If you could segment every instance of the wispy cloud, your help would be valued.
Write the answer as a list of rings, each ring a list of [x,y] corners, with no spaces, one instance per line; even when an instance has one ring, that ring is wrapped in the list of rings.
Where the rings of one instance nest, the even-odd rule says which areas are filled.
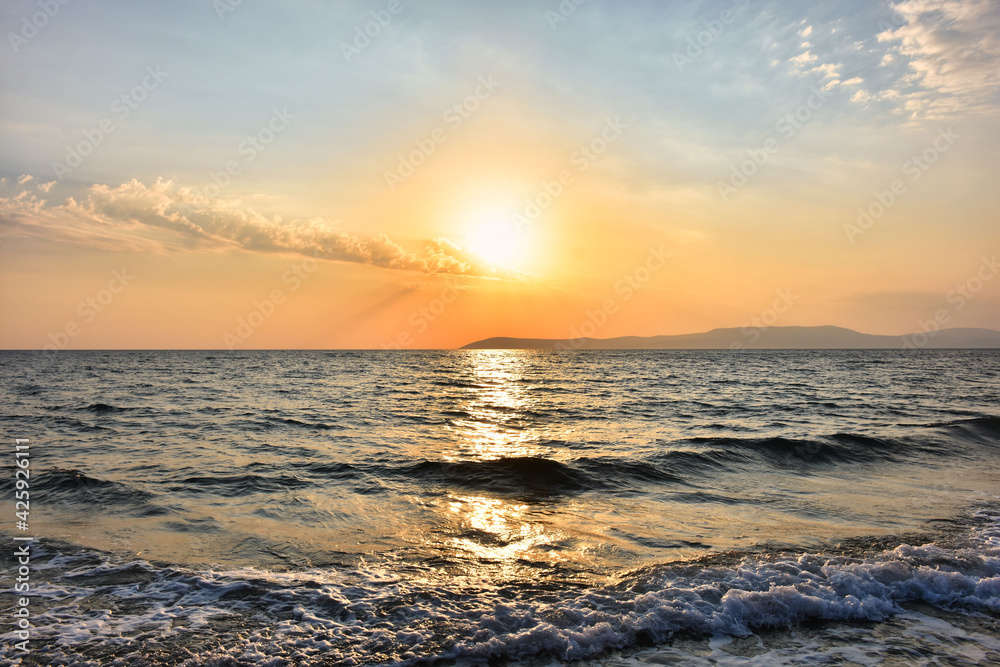
[[[425,273],[480,275],[498,275],[487,271],[463,250],[445,239],[427,240],[416,250],[409,250],[382,234],[369,237],[356,236],[338,229],[334,223],[321,218],[285,220],[281,217],[265,215],[237,199],[210,198],[198,195],[191,188],[178,186],[173,181],[159,179],[150,186],[134,179],[114,187],[98,184],[90,187],[86,198],[78,202],[73,197],[60,204],[52,204],[38,194],[47,192],[52,183],[38,185],[34,190],[13,186],[4,179],[0,182],[0,224],[10,233],[106,249],[141,251],[238,248],[256,252],[292,252],[334,260]],[[30,185],[32,178],[21,176],[18,186]]]
[[[966,112],[971,110],[995,112],[1000,94],[1000,6],[993,0],[904,0],[893,7],[904,20],[902,26],[882,32],[877,38],[883,42],[896,42],[895,51],[909,62],[911,73],[900,82],[897,89],[913,118],[942,116],[960,110]]]
[[[810,51],[808,50],[794,57],[790,58],[790,62],[794,63],[797,69],[799,69],[808,64],[816,61],[818,57]]]

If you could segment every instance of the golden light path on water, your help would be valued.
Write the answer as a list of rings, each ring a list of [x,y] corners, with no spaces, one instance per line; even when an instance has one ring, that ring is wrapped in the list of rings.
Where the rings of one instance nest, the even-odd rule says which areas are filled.
[[[513,457],[545,456],[551,453],[551,449],[538,446],[539,427],[513,428],[508,424],[512,421],[523,426],[525,414],[533,411],[537,400],[531,396],[523,383],[529,364],[526,354],[518,351],[478,351],[465,357],[468,372],[470,395],[455,407],[458,411],[468,414],[467,418],[453,420],[453,428],[458,436],[458,449],[442,452],[443,459],[451,461],[465,460],[484,461]]]
[[[520,564],[577,565],[592,572],[594,562],[607,558],[636,565],[642,562],[626,555],[637,537],[640,543],[670,545],[658,560],[689,557],[711,552],[710,543],[720,543],[726,548],[755,546],[766,535],[775,546],[781,546],[783,536],[814,535],[817,546],[824,536],[856,530],[849,522],[831,518],[849,516],[872,496],[861,493],[857,499],[844,491],[842,480],[829,480],[818,474],[803,486],[802,474],[778,476],[731,475],[724,485],[756,503],[739,504],[670,502],[668,494],[661,494],[653,501],[624,494],[610,502],[585,499],[586,492],[545,497],[544,489],[533,488],[534,494],[526,498],[518,492],[493,494],[448,493],[446,501],[438,506],[447,536],[443,543],[435,536],[423,541],[430,548],[451,547],[469,569],[464,574],[484,569],[501,578],[526,574]],[[483,462],[530,458],[535,462],[569,462],[593,452],[573,448],[575,427],[560,426],[558,419],[546,420],[557,400],[538,388],[537,353],[513,350],[473,351],[462,356],[465,395],[454,408],[461,416],[446,426],[452,444],[440,453],[445,462]],[[818,496],[831,511],[828,517],[818,512],[797,513],[769,506],[776,497],[796,497],[812,503]],[[636,434],[622,431],[614,444],[626,443],[624,451],[602,451],[597,455],[628,458]],[[665,389],[661,399],[667,402],[683,400],[683,386]],[[731,387],[715,392],[722,401],[741,400]],[[586,392],[571,393],[564,400],[569,406],[588,399]],[[679,433],[669,433],[679,444],[664,449],[690,452]],[[883,480],[881,494],[892,497],[897,490]],[[726,425],[737,432],[746,426],[731,417]],[[613,423],[603,425],[604,437],[618,430]],[[900,487],[900,498],[911,494]],[[671,430],[666,423],[659,436]]]
[[[780,358],[699,354],[585,354],[520,351],[461,351],[402,353],[263,353],[224,361],[168,358],[154,372],[143,355],[111,360],[142,379],[141,386],[112,386],[97,397],[88,389],[66,389],[63,405],[111,404],[123,409],[68,413],[86,429],[47,470],[79,470],[85,485],[53,486],[33,521],[51,538],[190,565],[252,566],[283,571],[376,562],[420,564],[441,574],[504,581],[548,576],[610,577],[644,565],[766,545],[813,549],[843,537],[903,532],[947,512],[989,473],[962,468],[943,484],[935,467],[906,464],[889,445],[839,438],[840,433],[906,438],[885,426],[901,419],[870,414],[864,397],[853,408],[843,396],[868,390],[848,373],[833,374],[827,356]],[[801,458],[794,443],[808,441],[858,457],[859,462]],[[803,382],[796,364],[810,373],[831,374],[834,387],[818,390]],[[176,377],[211,378],[205,382],[178,382]]]
[[[465,413],[468,417],[454,420],[449,428],[455,432],[457,446],[441,453],[445,461],[488,461],[525,457],[543,458],[554,454],[551,448],[541,445],[540,427],[523,427],[525,415],[536,408],[537,399],[531,396],[524,380],[530,366],[529,354],[517,351],[477,351],[464,356],[470,393],[457,407],[458,413]],[[453,493],[448,495],[447,510],[456,525],[448,541],[458,552],[473,555],[477,561],[512,562],[564,539],[567,533],[548,520],[540,520],[530,504],[517,499]],[[551,551],[547,556],[551,559],[555,554]]]
[[[425,547],[436,550],[444,547],[465,566],[465,575],[487,575],[500,580],[529,576],[538,566],[579,568],[593,576],[595,562],[623,559],[637,566],[641,562],[627,556],[633,535],[627,526],[645,523],[649,542],[669,543],[676,537],[673,554],[679,557],[706,553],[691,533],[709,539],[720,532],[748,536],[739,527],[753,513],[754,523],[776,526],[789,519],[756,510],[735,518],[727,507],[692,507],[683,513],[663,512],[663,506],[623,495],[610,503],[583,497],[588,490],[567,494],[545,488],[546,473],[532,475],[532,468],[551,462],[558,466],[589,453],[579,448],[578,426],[568,427],[550,416],[556,407],[575,407],[586,398],[586,392],[567,392],[564,398],[555,398],[539,388],[538,353],[518,350],[472,351],[462,356],[464,395],[453,410],[464,417],[452,419],[447,429],[452,444],[439,454],[444,461],[476,463],[527,458],[523,493],[508,487],[490,495],[449,493],[445,502],[437,504],[444,527],[422,542]],[[616,433],[618,443],[631,445],[636,436],[605,422],[602,431]],[[597,456],[628,457],[627,451],[597,451]],[[678,390],[664,399],[676,400]]]

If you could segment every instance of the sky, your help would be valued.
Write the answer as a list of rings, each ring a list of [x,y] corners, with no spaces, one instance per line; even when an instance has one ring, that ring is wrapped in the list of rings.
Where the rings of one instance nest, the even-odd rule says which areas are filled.
[[[524,0],[496,3],[418,0],[306,1],[177,0],[173,1],[11,0],[0,5],[0,347],[21,349],[186,348],[451,348],[491,336],[551,337],[683,334],[725,327],[838,325],[873,334],[904,334],[942,326],[1000,328],[1000,190],[995,183],[1000,142],[1000,1],[921,0],[832,2]]]

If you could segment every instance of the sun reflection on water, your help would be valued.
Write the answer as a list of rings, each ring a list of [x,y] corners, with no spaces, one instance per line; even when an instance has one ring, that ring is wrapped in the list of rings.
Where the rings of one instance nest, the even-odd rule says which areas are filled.
[[[450,494],[448,508],[460,528],[450,540],[452,546],[485,560],[507,560],[521,557],[527,552],[556,538],[556,534],[541,522],[528,520],[529,505],[505,499],[471,495]]]
[[[555,424],[546,423],[538,394],[532,392],[535,353],[523,351],[474,351],[463,355],[459,375],[461,394],[456,397],[448,428],[454,445],[441,453],[443,460],[450,462],[483,462],[526,457],[555,459],[560,454],[551,445]],[[467,558],[491,562],[502,568],[515,567],[515,562],[522,559],[564,560],[557,545],[567,539],[566,533],[544,518],[550,514],[515,489],[495,494],[450,492],[439,508],[445,528],[444,546]]]
[[[489,350],[465,355],[463,373],[465,395],[456,404],[450,428],[456,440],[455,449],[443,452],[444,459],[449,461],[468,460],[481,461],[515,457],[544,457],[553,454],[551,448],[540,444],[547,438],[551,425],[539,422],[538,398],[529,393],[529,376],[532,365],[532,353],[523,351]]]

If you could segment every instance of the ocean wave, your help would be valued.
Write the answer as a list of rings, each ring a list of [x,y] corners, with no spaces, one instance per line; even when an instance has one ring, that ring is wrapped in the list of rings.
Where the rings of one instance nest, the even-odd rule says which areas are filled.
[[[985,416],[934,422],[929,423],[907,424],[899,424],[902,426],[921,428],[940,428],[944,427],[973,428],[978,428],[996,433],[1000,433],[1000,416],[987,415]]]
[[[347,463],[331,462],[325,463],[307,463],[293,464],[308,473],[326,479],[355,479],[360,477],[362,473],[355,467]]]
[[[60,415],[46,416],[41,421],[49,423],[54,427],[60,430],[64,429],[72,433],[88,433],[97,431],[117,433],[116,429],[110,427],[97,424],[93,424],[73,418]]]
[[[590,474],[595,481],[594,488],[623,485],[632,486],[636,483],[647,484],[670,484],[685,483],[684,478],[671,471],[666,470],[664,466],[650,461],[609,457],[593,457],[577,459],[572,463]]]
[[[309,422],[291,418],[275,418],[273,421],[281,424],[313,430],[325,431],[326,430],[340,429],[345,428],[341,425],[335,424],[329,424],[321,422]]]
[[[218,572],[156,566],[140,559],[116,563],[111,556],[84,551],[66,555],[46,544],[36,546],[37,571],[52,578],[35,589],[36,658],[126,660],[142,665],[143,637],[155,630],[161,658],[192,665],[388,664],[413,665],[448,659],[499,660],[545,658],[563,661],[598,657],[612,650],[667,642],[678,635],[746,637],[761,629],[787,629],[809,623],[881,622],[905,611],[904,605],[917,602],[960,613],[1000,614],[1000,510],[983,510],[965,538],[954,543],[899,544],[891,548],[838,554],[773,553],[769,555],[728,553],[695,561],[651,566],[622,575],[616,583],[590,587],[529,580],[499,585],[480,580],[440,576],[433,568],[415,565],[371,566],[289,573],[248,570]],[[0,655],[10,656],[11,642],[0,647]],[[56,552],[42,565],[46,549]]]
[[[980,445],[1000,445],[1000,417],[988,416],[940,423],[932,426],[947,432],[950,437],[958,438],[966,442],[973,442]]]
[[[190,477],[173,482],[167,485],[170,491],[185,494],[209,494],[225,497],[238,497],[251,493],[269,493],[284,492],[290,489],[303,488],[309,486],[309,482],[296,476],[287,474],[272,476],[265,476],[253,474],[233,475],[206,475]]]
[[[489,389],[491,385],[480,382],[473,382],[457,379],[448,379],[444,380],[431,380],[430,384],[437,386],[478,390]]]
[[[132,408],[121,407],[101,402],[89,404],[85,407],[80,408],[81,411],[91,412],[97,414],[106,414],[126,412]]]
[[[473,488],[502,495],[513,495],[523,497],[539,497],[575,494],[590,491],[638,490],[651,484],[684,484],[684,479],[656,463],[637,459],[624,459],[612,457],[586,457],[563,461],[528,456],[522,457],[507,457],[478,461],[423,461],[412,465],[381,468],[379,474],[401,475],[412,480],[435,483],[447,488]]]
[[[771,464],[782,467],[808,465],[831,465],[902,461],[909,453],[927,453],[925,448],[916,443],[905,445],[890,439],[845,433],[837,433],[829,436],[812,438],[759,437],[738,438],[732,437],[694,437],[687,442],[707,448],[706,458],[735,463],[741,460],[749,462],[762,459]]]
[[[579,492],[596,487],[596,482],[590,476],[564,463],[539,457],[509,457],[482,461],[423,461],[409,466],[387,469],[414,479],[439,483],[446,486],[469,487],[501,493],[548,495]]]
[[[149,510],[144,504],[154,498],[154,494],[129,484],[94,477],[75,469],[53,468],[32,474],[31,489],[33,493],[37,491],[47,502],[70,503],[79,508],[96,505],[101,506],[111,506],[145,512]],[[0,482],[0,490],[6,491],[14,487],[14,478],[2,478]]]
[[[348,479],[366,475],[377,479],[394,478],[425,486],[429,483],[444,488],[471,488],[503,495],[553,496],[591,491],[613,492],[640,492],[663,486],[701,486],[714,474],[758,467],[762,460],[774,468],[831,466],[902,460],[903,446],[892,441],[849,434],[836,434],[823,439],[699,437],[664,446],[666,450],[643,457],[590,456],[556,460],[537,456],[511,457],[465,461],[424,460],[402,465],[382,465],[371,462],[354,466],[339,462],[306,465],[305,471],[323,478]],[[541,441],[539,445],[566,452],[580,452],[585,448],[561,441]]]

